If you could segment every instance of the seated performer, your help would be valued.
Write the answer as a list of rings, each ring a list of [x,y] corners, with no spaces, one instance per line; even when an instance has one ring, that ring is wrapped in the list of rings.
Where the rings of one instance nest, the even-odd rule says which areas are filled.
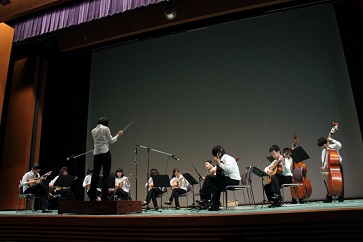
[[[170,183],[172,190],[172,192],[168,201],[163,203],[170,206],[173,200],[174,198],[175,200],[175,209],[178,210],[180,209],[179,199],[179,195],[187,192],[187,189],[189,185],[189,183],[180,172],[179,169],[175,168],[174,167],[172,174],[172,180],[171,178]]]
[[[204,164],[205,166],[206,171],[207,169],[207,174],[205,175],[216,175],[216,166],[214,166],[213,161],[209,160],[207,160],[207,162],[206,160]],[[202,177],[204,181],[205,178],[206,177]]]
[[[145,185],[148,191],[147,194],[146,199],[142,202],[142,206],[146,206],[146,209],[149,210],[149,206],[148,205],[152,199],[152,201],[154,206],[154,210],[158,210],[158,206],[156,196],[163,194],[166,190],[164,187],[154,187],[152,176],[155,175],[159,175],[159,173],[157,169],[151,169],[150,172],[150,177],[148,181]]]
[[[204,181],[200,196],[202,200],[198,203],[203,207],[209,207],[209,211],[218,211],[220,206],[220,195],[227,185],[239,185],[241,178],[238,165],[235,158],[227,154],[222,146],[219,145],[212,148],[212,154],[216,163],[217,167],[217,171],[216,175],[208,174],[204,180]],[[212,195],[209,187],[209,182],[213,188]],[[207,200],[212,197],[211,203]]]
[[[264,187],[265,193],[269,201],[273,201],[273,204],[268,207],[277,207],[281,206],[281,200],[282,198],[280,189],[282,184],[291,183],[292,181],[291,162],[293,161],[290,159],[285,159],[280,150],[279,146],[275,145],[272,145],[269,150],[270,153],[274,160],[269,166],[265,167],[264,171],[269,175],[269,176],[266,182],[267,183]]]
[[[87,171],[87,174],[84,179],[82,185],[86,190],[87,197],[89,197],[88,192],[89,192],[92,176],[92,175],[94,171],[92,167],[89,167]],[[97,188],[96,193],[96,199],[97,201],[101,201],[101,188]]]
[[[71,201],[76,201],[75,195],[74,194],[69,186],[68,187],[64,187],[54,186],[55,183],[58,179],[60,175],[68,176],[69,175],[67,167],[62,167],[59,172],[59,173],[54,179],[50,181],[49,186],[49,190],[52,195],[60,195],[60,196],[62,200]]]
[[[35,206],[35,210],[40,209],[42,210],[42,213],[49,213],[52,211],[48,210],[48,201],[49,193],[47,188],[43,185],[41,181],[51,174],[51,171],[47,173],[42,176],[40,176],[39,171],[40,173],[40,168],[39,164],[35,163],[34,163],[30,172],[25,173],[21,181],[21,185],[23,189],[23,193],[27,194],[28,193],[32,193],[37,195],[41,197],[40,199],[41,200],[36,202]]]
[[[130,195],[129,193],[131,185],[130,180],[129,182],[129,177],[124,176],[124,174],[123,169],[119,168],[117,170],[116,168],[115,185],[115,195],[119,197],[122,200],[132,200]]]

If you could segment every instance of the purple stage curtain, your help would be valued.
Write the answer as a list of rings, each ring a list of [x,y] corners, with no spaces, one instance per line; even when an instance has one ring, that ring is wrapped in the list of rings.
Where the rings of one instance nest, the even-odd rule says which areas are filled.
[[[87,22],[104,17],[112,15],[152,4],[156,4],[167,0],[91,0],[89,1],[82,1],[75,4],[69,4],[60,8],[45,12],[29,17],[15,21],[12,25],[14,29],[14,42],[22,41],[26,39],[55,31],[61,29]]]

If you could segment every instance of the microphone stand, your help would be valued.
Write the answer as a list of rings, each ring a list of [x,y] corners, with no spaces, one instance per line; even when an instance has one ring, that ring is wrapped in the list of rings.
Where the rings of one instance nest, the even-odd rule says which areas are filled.
[[[167,155],[176,160],[179,161],[179,159],[178,159],[172,154],[171,154],[161,151],[154,149],[141,145],[135,145],[142,148],[143,148],[147,150],[147,183],[146,190],[147,190],[146,192],[148,193],[149,184],[150,174],[150,151],[153,151]]]
[[[78,157],[85,155],[91,152],[93,152],[93,148],[92,150],[87,151],[83,153],[76,155],[71,155],[71,156],[67,158],[67,162],[68,161],[72,159],[74,159],[74,160]],[[77,165],[75,164],[74,166],[76,170],[75,172],[76,174],[78,173],[77,170]],[[84,198],[84,195],[82,191],[80,189],[79,192],[81,195],[82,193]],[[79,188],[79,186],[77,186],[77,191]],[[78,178],[78,182],[80,182],[80,181]]]
[[[80,156],[84,155],[88,153],[93,152],[93,148],[92,150],[90,150],[86,152],[76,155],[71,155],[71,156],[67,158],[67,160],[74,159]]]
[[[137,163],[138,165],[137,156],[137,147],[135,150],[135,157],[134,162],[136,171],[134,172],[136,172],[135,179],[135,186],[136,186],[135,190],[136,194],[135,199],[137,202],[137,196],[138,192],[137,194],[138,182],[138,174]]]

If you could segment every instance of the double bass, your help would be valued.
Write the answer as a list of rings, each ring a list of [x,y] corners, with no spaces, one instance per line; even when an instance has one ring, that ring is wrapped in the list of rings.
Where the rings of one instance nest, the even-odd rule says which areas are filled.
[[[293,161],[293,171],[294,169],[302,167],[302,180],[303,186],[297,186],[296,188],[298,199],[297,199],[295,191],[293,187],[290,187],[290,191],[292,198],[296,201],[300,201],[302,200],[310,197],[312,193],[312,188],[310,180],[307,179],[306,175],[307,171],[307,167],[305,163],[302,161]],[[293,141],[291,151],[296,148],[298,141],[298,137],[299,136],[295,135],[293,137]]]
[[[329,149],[329,139],[327,145],[326,157],[328,166],[327,178],[328,186],[324,180],[327,189],[328,195],[333,196],[339,196],[342,194],[343,184],[343,177],[340,168],[340,157],[338,153],[335,149]],[[338,131],[338,123],[333,121],[332,125],[333,127],[329,133],[328,137],[332,139],[332,135]],[[322,174],[327,174],[323,172],[322,172]]]

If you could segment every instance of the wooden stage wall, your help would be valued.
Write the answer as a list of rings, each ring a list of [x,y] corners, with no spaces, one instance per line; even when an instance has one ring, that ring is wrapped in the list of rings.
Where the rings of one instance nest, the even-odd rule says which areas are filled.
[[[236,238],[240,241],[266,240],[293,241],[304,241],[308,240],[321,241],[363,241],[363,209],[342,209],[338,210],[306,211],[294,212],[287,210],[282,210],[278,213],[272,211],[245,213],[211,212],[207,214],[200,214],[196,212],[185,214],[152,214],[148,213],[142,214],[114,215],[76,215],[40,214],[36,215],[22,214],[0,216],[0,240],[12,241],[112,241],[155,240],[209,240],[231,240]]]

